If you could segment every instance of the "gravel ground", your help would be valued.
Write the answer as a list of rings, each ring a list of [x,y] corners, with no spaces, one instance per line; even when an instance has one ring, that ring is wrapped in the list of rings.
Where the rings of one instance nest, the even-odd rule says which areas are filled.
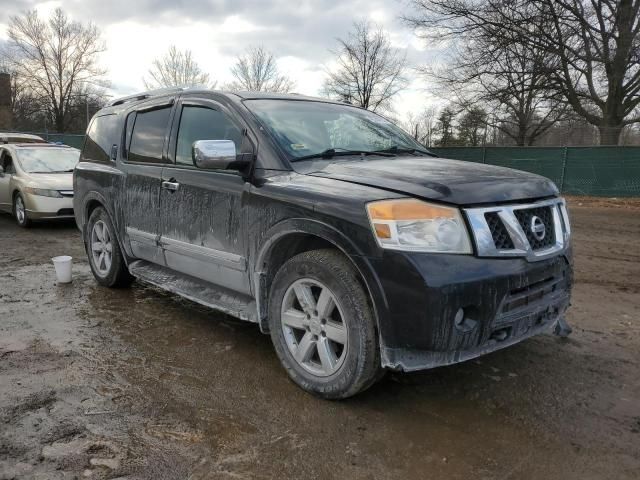
[[[0,479],[48,479],[94,478],[107,479],[328,478],[569,479],[640,479],[640,214],[637,208],[621,208],[618,202],[571,200],[577,280],[568,319],[575,332],[568,341],[546,334],[475,361],[415,374],[393,374],[356,399],[332,403],[310,397],[289,382],[279,365],[268,338],[256,328],[139,284],[123,291],[100,288],[92,279],[75,225],[38,225],[28,231],[17,228],[9,217],[0,216]],[[49,258],[60,253],[75,256],[73,284],[57,285]]]

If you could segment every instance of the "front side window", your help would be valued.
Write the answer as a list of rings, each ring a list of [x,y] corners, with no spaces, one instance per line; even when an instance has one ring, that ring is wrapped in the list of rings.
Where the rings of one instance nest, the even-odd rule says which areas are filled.
[[[369,111],[346,105],[309,101],[264,99],[266,100],[249,100],[244,103],[258,118],[271,133],[279,145],[288,155],[291,160],[321,153],[331,149],[339,151],[374,151],[399,149],[424,151],[424,147],[418,143],[404,131],[384,118]]]
[[[60,148],[47,147],[43,148],[20,148],[17,152],[18,160],[22,169],[28,173],[65,173],[72,172],[79,160],[79,156],[80,152],[76,149],[70,148]]]
[[[0,157],[2,157],[0,164],[3,168],[5,174],[9,175],[16,174],[15,169],[13,165],[13,161],[11,155],[7,152],[3,153],[0,153]]]
[[[171,107],[165,107],[148,111],[138,112],[136,113],[127,157],[129,161],[136,162],[158,163],[162,162],[162,153],[166,131],[169,121]]]
[[[236,151],[240,151],[242,139],[242,132],[223,112],[210,108],[198,106],[188,106],[183,106],[178,133],[176,151],[176,163],[184,165],[193,165],[192,154],[192,147],[194,142],[200,140],[233,140],[236,146]]]

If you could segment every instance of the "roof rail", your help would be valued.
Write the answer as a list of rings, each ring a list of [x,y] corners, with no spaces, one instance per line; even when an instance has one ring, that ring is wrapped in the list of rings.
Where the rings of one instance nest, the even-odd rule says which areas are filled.
[[[161,95],[180,92],[185,89],[181,87],[171,87],[169,88],[165,88],[147,91],[119,98],[112,101],[107,104],[107,106],[115,106],[134,101],[138,101]]]

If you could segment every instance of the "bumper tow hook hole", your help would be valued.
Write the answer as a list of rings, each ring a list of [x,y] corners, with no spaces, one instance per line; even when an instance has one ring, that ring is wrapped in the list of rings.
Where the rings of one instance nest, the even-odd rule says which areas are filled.
[[[502,342],[508,338],[510,333],[511,327],[505,327],[507,328],[502,328],[497,330],[492,333],[490,339],[498,342]]]

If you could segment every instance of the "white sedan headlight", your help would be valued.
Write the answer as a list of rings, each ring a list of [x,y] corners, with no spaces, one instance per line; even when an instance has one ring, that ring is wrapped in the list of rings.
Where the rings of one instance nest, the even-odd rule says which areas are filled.
[[[366,205],[374,234],[381,248],[411,251],[468,254],[472,253],[470,238],[459,209],[425,202],[414,199],[398,199],[372,202]]]
[[[48,197],[59,198],[63,198],[59,191],[50,189],[42,189],[30,187],[24,188],[24,192],[34,195]]]

